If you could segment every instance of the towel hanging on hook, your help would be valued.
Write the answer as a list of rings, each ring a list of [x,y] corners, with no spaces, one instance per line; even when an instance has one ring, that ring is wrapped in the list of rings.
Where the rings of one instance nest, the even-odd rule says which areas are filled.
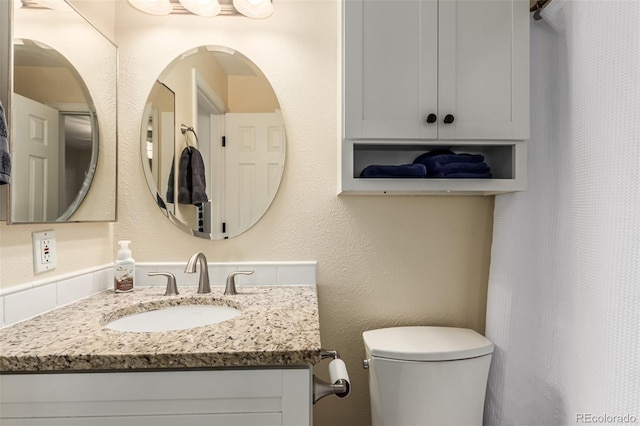
[[[540,15],[541,11],[553,0],[530,0],[530,12],[533,12],[533,16],[534,20],[541,20],[542,16]]]
[[[190,152],[192,147],[192,145],[191,147],[190,143],[188,132],[194,133],[193,134],[196,140],[196,144],[193,148],[199,149],[199,142],[198,137],[193,127],[187,126],[185,124],[181,124],[181,125],[180,129],[182,134],[184,135],[186,148],[188,148]]]
[[[199,144],[197,134],[193,128],[182,124],[180,128],[181,132],[184,136],[186,145],[179,158],[177,178],[178,182],[177,187],[174,187],[176,174],[174,173],[175,159],[172,161],[166,197],[169,203],[175,203],[175,191],[177,190],[177,198],[179,204],[192,204],[198,206],[208,201],[208,197],[206,193],[206,176],[204,161],[198,149]],[[190,132],[196,137],[196,146],[190,146],[188,134]]]

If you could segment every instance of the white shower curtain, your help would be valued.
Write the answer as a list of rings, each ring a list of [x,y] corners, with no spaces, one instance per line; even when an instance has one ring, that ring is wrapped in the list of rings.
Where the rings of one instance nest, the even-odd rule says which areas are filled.
[[[496,197],[494,231],[488,298],[486,335],[496,345],[487,391],[485,425],[511,425],[640,424],[640,0],[554,0],[542,11],[543,21],[531,21],[531,134],[528,157],[528,191]]]

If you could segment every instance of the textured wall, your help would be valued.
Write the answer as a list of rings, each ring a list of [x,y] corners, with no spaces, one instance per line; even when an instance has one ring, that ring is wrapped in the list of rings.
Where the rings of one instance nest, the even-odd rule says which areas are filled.
[[[52,224],[14,225],[7,226],[5,222],[0,222],[0,290],[28,283],[35,280],[45,279],[94,266],[103,265],[113,261],[112,243],[113,223]],[[33,273],[32,231],[55,230],[57,249],[57,268],[53,271],[37,275]]]
[[[348,365],[353,382],[353,393],[348,399],[326,398],[315,406],[316,425],[354,425],[370,423],[367,380],[360,362],[364,354],[360,332],[369,329],[398,324],[439,324],[467,326],[483,332],[493,204],[493,197],[337,197],[336,191],[339,120],[339,9],[337,1],[279,1],[273,16],[263,22],[233,17],[206,19],[189,16],[152,17],[139,14],[123,3],[117,10],[117,36],[121,61],[119,177],[119,220],[115,229],[116,239],[131,239],[135,259],[147,261],[185,261],[194,251],[203,251],[211,261],[280,260],[317,260],[322,342],[328,348],[338,349]],[[259,223],[240,237],[224,241],[204,241],[184,234],[172,226],[155,205],[145,183],[140,164],[138,137],[143,106],[155,78],[174,57],[190,48],[205,44],[227,45],[245,54],[262,69],[278,94],[287,127],[288,147],[284,179],[272,206]]]

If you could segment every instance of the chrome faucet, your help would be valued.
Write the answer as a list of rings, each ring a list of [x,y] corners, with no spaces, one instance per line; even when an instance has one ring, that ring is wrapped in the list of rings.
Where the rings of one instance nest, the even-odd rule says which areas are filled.
[[[198,287],[197,293],[199,294],[210,293],[211,291],[208,271],[208,267],[207,260],[205,256],[202,252],[198,252],[193,254],[187,263],[184,273],[196,273],[196,263],[200,264],[200,271]]]
[[[224,295],[234,295],[238,294],[236,287],[235,277],[238,275],[250,275],[254,273],[254,271],[235,271],[230,273],[227,277]]]

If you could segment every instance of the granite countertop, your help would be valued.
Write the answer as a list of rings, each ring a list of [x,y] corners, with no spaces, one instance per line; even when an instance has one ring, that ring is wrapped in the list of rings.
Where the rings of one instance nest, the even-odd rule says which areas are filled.
[[[163,296],[164,287],[137,288],[131,293],[102,292],[74,303],[0,330],[0,372],[70,371],[234,367],[308,365],[320,362],[320,341],[316,286],[241,286],[239,295],[223,296],[221,288],[214,287],[211,294],[200,295],[191,287],[180,288],[180,296]],[[241,310],[241,315],[225,322],[184,330],[161,332],[124,332],[111,330],[103,327],[109,321],[133,312],[148,310],[150,305],[157,307],[178,305],[186,303],[230,305]]]

